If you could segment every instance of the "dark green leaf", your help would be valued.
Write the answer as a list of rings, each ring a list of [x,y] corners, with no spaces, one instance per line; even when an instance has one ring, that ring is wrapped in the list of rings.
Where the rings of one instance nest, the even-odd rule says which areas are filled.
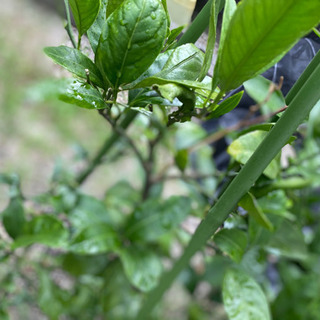
[[[203,63],[204,55],[201,51],[192,44],[187,44],[163,54],[159,62],[156,61],[158,67],[161,62],[165,62],[160,70],[156,67],[152,65],[151,70],[147,70],[146,74],[142,75],[142,80],[135,85],[135,88],[139,88],[151,86],[155,84],[159,85],[169,83],[183,84],[190,87],[210,90],[210,85],[204,84],[200,82],[195,82],[199,75]],[[193,82],[193,86],[189,86]]]
[[[304,237],[300,229],[291,222],[285,219],[277,230],[270,239],[270,240],[266,247],[269,251],[275,254],[281,255],[293,259],[306,259],[308,253],[306,245],[304,241]]]
[[[177,38],[181,33],[185,27],[185,26],[181,25],[183,26],[180,26],[171,30],[170,29],[170,33],[166,42],[166,44],[167,48],[175,42]]]
[[[60,90],[59,99],[67,103],[75,105],[82,108],[89,109],[103,109],[107,107],[106,103],[104,101],[102,96],[98,90],[89,84],[75,79],[69,79],[66,83],[66,87]]]
[[[76,25],[80,35],[81,36],[88,30],[95,20],[98,14],[100,7],[100,0],[69,0],[69,2],[73,15]]]
[[[155,287],[159,279],[162,272],[162,264],[159,256],[152,251],[148,250],[144,248],[135,247],[131,246],[125,250],[121,250],[120,256],[126,275],[131,283],[136,287],[142,291],[145,292],[149,291]]]
[[[72,240],[69,247],[71,251],[80,254],[98,254],[107,252],[114,251],[120,246],[120,242],[115,231],[109,224],[103,223],[97,224],[92,224],[82,229],[80,233]]]
[[[125,1],[123,0],[108,0],[107,3],[106,18],[107,18]]]
[[[101,3],[100,9],[96,19],[89,29],[88,28],[87,34],[91,47],[94,53],[96,53],[100,37],[102,32],[103,26],[106,21],[106,13],[108,0],[102,0]]]
[[[87,69],[89,73],[89,78],[91,82],[97,85],[102,88],[104,88],[102,77],[99,70],[91,60],[85,55],[80,51],[76,49],[64,46],[57,47],[45,47],[44,51],[54,62],[60,65],[72,73],[84,79],[87,79],[87,75],[86,70]]]
[[[15,197],[11,199],[9,204],[7,208],[1,213],[3,225],[5,228],[8,234],[14,239],[15,239],[22,234],[23,228],[25,223],[25,219],[24,210],[21,199],[19,197]]]
[[[96,255],[80,255],[72,253],[69,253],[62,257],[62,268],[71,274],[75,276],[79,276],[87,274],[94,275],[98,274],[104,271],[108,263],[108,258],[106,254]]]
[[[234,159],[240,163],[245,164],[257,148],[268,133],[268,132],[257,130],[256,131],[250,132],[241,136],[237,139],[232,142],[228,148],[227,151]],[[264,171],[264,174],[271,179],[275,179],[280,171],[280,161],[279,157],[274,158]]]
[[[233,228],[235,229],[223,229],[218,232],[214,237],[214,241],[217,246],[232,259],[236,262],[239,263],[241,260],[247,246],[248,241],[246,232]]]
[[[311,28],[319,22],[320,1],[315,1],[293,0],[247,0],[241,2],[231,19],[222,49],[219,55],[221,59],[217,69],[221,91],[226,91],[237,87],[245,81],[261,73],[280,59],[286,51],[292,47],[298,39],[308,32]]]
[[[259,224],[265,228],[266,228],[271,231],[273,230],[273,227],[267,216],[265,215],[259,205],[259,204],[252,194],[248,192],[239,202],[239,205],[249,213]]]
[[[96,53],[96,63],[108,83],[115,88],[133,81],[146,71],[156,58],[162,48],[166,34],[167,28],[167,23],[166,14],[161,3],[157,0],[126,0],[108,18],[103,30]]]
[[[188,197],[174,196],[163,202],[158,201],[155,199],[151,199],[143,203],[140,207],[136,209],[134,213],[127,223],[126,236],[133,241],[140,241],[144,242],[154,241],[164,234],[175,229],[191,212],[191,203]]]
[[[271,320],[271,316],[269,310],[267,300],[262,290],[255,280],[243,271],[239,269],[230,268],[226,273],[223,284],[223,298],[224,306],[230,320]]]
[[[66,243],[68,236],[68,231],[64,227],[61,221],[53,216],[47,215],[42,215],[32,219],[31,221],[25,223],[24,228],[23,234],[16,239],[12,246],[14,248],[28,246],[35,243],[40,243],[52,247],[64,247]]]
[[[225,100],[220,104],[216,106],[212,112],[210,114],[207,119],[217,118],[233,110],[239,103],[243,95],[243,91],[240,92],[235,94]],[[209,105],[209,109],[210,111],[210,107]]]
[[[251,98],[261,105],[261,109],[262,113],[267,115],[278,110],[286,105],[284,98],[280,90],[273,91],[270,96],[270,87],[273,83],[271,81],[261,76],[258,76],[254,78],[245,82],[244,85],[246,91]]]

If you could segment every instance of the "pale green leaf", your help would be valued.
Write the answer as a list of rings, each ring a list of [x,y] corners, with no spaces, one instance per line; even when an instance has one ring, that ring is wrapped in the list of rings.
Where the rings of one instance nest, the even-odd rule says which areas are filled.
[[[271,320],[271,317],[266,297],[262,290],[256,281],[243,271],[239,269],[231,268],[226,271],[223,283],[223,298],[224,306],[230,320]]]
[[[284,98],[280,90],[274,90],[270,95],[270,87],[273,83],[271,81],[261,76],[258,76],[254,78],[245,82],[244,85],[246,91],[249,96],[261,105],[261,109],[262,113],[267,115],[278,110],[286,105]]]
[[[144,248],[136,247],[132,246],[128,248],[120,251],[120,256],[124,269],[125,273],[132,285],[136,287],[140,290],[144,292],[149,291],[154,288],[157,284],[163,269],[162,264],[160,258],[157,254],[152,251],[148,250]]]
[[[268,132],[257,130],[242,135],[231,143],[227,150],[228,153],[237,161],[242,164],[245,164],[257,148],[268,133]],[[275,179],[280,171],[280,161],[279,157],[275,157],[263,172],[265,175],[271,179]]]

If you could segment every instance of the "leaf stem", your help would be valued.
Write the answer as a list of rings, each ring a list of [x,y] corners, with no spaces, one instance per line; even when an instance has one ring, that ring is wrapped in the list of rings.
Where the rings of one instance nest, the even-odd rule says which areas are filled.
[[[285,144],[301,122],[306,118],[313,107],[320,98],[319,84],[320,72],[320,65],[319,63],[306,80],[304,84],[293,98],[287,109],[248,161],[228,186],[216,203],[210,210],[195,232],[183,254],[170,271],[164,274],[160,280],[158,286],[148,294],[144,304],[138,313],[136,319],[147,319],[150,315],[151,311],[161,298],[164,293],[170,286],[183,269],[187,267],[192,256],[205,245],[208,239],[213,235],[242,197],[253,185],[267,166],[278,153]],[[320,50],[316,56],[320,57]]]
[[[71,18],[70,13],[69,6],[69,2],[68,0],[64,0],[66,13],[67,21],[67,25],[66,23],[65,30],[66,30],[74,48],[77,48],[77,46],[72,30]]]

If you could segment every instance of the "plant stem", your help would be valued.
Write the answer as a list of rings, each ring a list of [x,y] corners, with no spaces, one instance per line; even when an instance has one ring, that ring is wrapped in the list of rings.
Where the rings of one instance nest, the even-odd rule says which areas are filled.
[[[106,154],[112,147],[117,141],[121,135],[117,132],[113,132],[111,136],[107,139],[95,156],[89,164],[87,168],[82,172],[80,174],[77,179],[78,185],[82,184],[95,169],[101,162],[103,158]],[[132,122],[136,116],[138,112],[130,110],[122,121],[118,126],[125,130]]]
[[[67,24],[66,24],[65,28],[71,41],[74,48],[77,48],[77,46],[72,30],[71,18],[70,13],[69,6],[69,2],[68,0],[64,0],[66,13],[67,20]]]
[[[320,64],[318,64],[297,93],[293,98],[289,106],[282,116],[238,174],[232,181],[218,200],[198,227],[183,254],[170,271],[164,274],[160,280],[158,286],[148,294],[144,303],[136,318],[137,319],[148,319],[152,310],[164,293],[171,285],[175,279],[185,267],[187,267],[192,256],[205,245],[208,239],[213,235],[242,197],[250,189],[266,167],[279,152],[294,132],[298,126],[307,116],[313,107],[320,98],[319,81],[320,75]],[[317,53],[316,59],[320,58],[320,52]]]

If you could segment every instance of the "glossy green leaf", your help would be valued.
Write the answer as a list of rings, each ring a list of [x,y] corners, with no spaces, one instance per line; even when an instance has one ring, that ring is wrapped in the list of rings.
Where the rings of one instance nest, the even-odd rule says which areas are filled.
[[[243,95],[243,91],[240,92],[235,94],[225,100],[214,108],[214,109],[210,114],[208,118],[208,119],[217,118],[233,110],[239,103]],[[210,111],[210,107],[209,105],[209,109]]]
[[[272,232],[273,228],[272,224],[268,218],[264,213],[260,207],[259,204],[252,194],[248,192],[249,193],[245,194],[239,202],[239,205],[244,209],[262,226],[266,228]]]
[[[114,11],[125,1],[123,0],[108,0],[107,3],[106,18],[108,18],[113,12]]]
[[[152,251],[143,248],[130,246],[129,248],[121,250],[120,255],[121,260],[124,268],[125,273],[132,285],[136,287],[140,290],[144,292],[149,291],[155,287],[157,283],[162,272],[162,263],[159,256]]]
[[[182,26],[184,25],[180,26],[171,30],[170,29],[170,33],[166,42],[166,46],[167,48],[169,47],[176,42],[177,38],[181,33],[185,27],[186,26]]]
[[[69,249],[73,252],[80,254],[97,254],[109,252],[114,251],[120,246],[120,242],[115,231],[109,224],[103,223],[97,224],[91,224],[87,227],[81,230],[81,232],[71,241]]]
[[[167,23],[166,14],[162,5],[158,0],[126,0],[108,18],[103,30],[96,53],[96,63],[108,83],[115,88],[133,81],[149,68],[161,50],[165,39],[167,28]]]
[[[95,20],[98,14],[100,7],[100,0],[69,0],[69,2],[75,22],[80,35],[81,36],[88,30]]]
[[[15,239],[20,235],[22,234],[24,225],[26,221],[25,218],[24,210],[22,202],[20,198],[21,197],[15,197],[11,199],[9,204],[7,208],[1,213],[2,222],[7,232],[10,236],[11,238]]]
[[[198,77],[204,60],[204,54],[196,47],[192,44],[187,44],[176,48],[178,49],[171,50],[167,53],[162,54],[160,62],[156,61],[158,67],[150,66],[151,70],[147,70],[146,74],[142,75],[142,79],[133,87],[138,88],[147,87],[156,84],[160,85],[170,83],[183,84],[190,87],[210,90],[210,86],[199,82],[192,84]],[[160,69],[159,67],[165,60],[164,66]]]
[[[126,236],[133,241],[151,242],[156,240],[164,234],[175,229],[191,212],[191,202],[189,198],[178,196],[174,196],[162,202],[158,201],[155,199],[151,199],[143,203],[140,207],[136,209],[134,213],[127,223]]]
[[[104,88],[102,77],[99,70],[91,60],[85,55],[80,51],[76,49],[64,46],[57,47],[45,47],[44,51],[54,62],[60,65],[72,73],[84,79],[87,79],[87,74],[86,70],[88,70],[90,82],[95,84],[102,88]]]
[[[257,130],[256,131],[250,132],[241,136],[232,142],[228,147],[227,152],[237,161],[242,164],[245,164],[268,133],[268,132]],[[280,171],[280,160],[278,156],[272,160],[263,173],[271,179],[275,179]]]
[[[247,246],[248,241],[246,232],[238,229],[232,228],[234,229],[223,229],[216,233],[214,237],[214,241],[217,246],[232,259],[236,262],[239,263],[241,260]]]
[[[98,90],[89,84],[75,79],[69,79],[66,83],[66,87],[60,90],[59,99],[67,103],[75,105],[82,108],[91,109],[103,109],[107,107],[106,103],[104,101],[102,96]]]
[[[22,235],[18,237],[12,245],[13,248],[28,246],[35,243],[40,243],[52,247],[64,247],[66,243],[68,236],[68,231],[64,227],[61,221],[53,216],[49,215],[42,215],[32,219],[32,220],[25,223],[23,233]]]
[[[286,51],[292,47],[298,39],[308,32],[311,28],[319,22],[320,1],[316,0],[312,1],[296,0],[247,0],[242,2],[232,16],[222,49],[219,55],[221,59],[217,69],[218,77],[221,90],[226,91],[237,87],[247,80],[261,73],[280,59]]]
[[[278,110],[286,105],[285,100],[280,90],[273,91],[271,95],[269,91],[272,84],[271,81],[261,76],[258,76],[254,78],[245,82],[244,85],[246,91],[249,96],[261,105],[261,110],[263,114],[269,114]]]
[[[96,52],[100,37],[102,32],[103,26],[106,21],[106,13],[108,0],[102,0],[101,3],[100,9],[95,21],[94,22],[88,30],[87,33],[88,38],[92,49],[95,54]]]
[[[224,306],[230,320],[271,320],[271,317],[266,297],[257,282],[242,270],[238,269],[230,268],[225,275],[223,283],[223,298]]]

